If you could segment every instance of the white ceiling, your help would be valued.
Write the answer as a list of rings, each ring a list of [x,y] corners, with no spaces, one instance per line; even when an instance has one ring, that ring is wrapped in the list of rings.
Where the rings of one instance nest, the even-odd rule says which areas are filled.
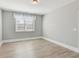
[[[0,0],[0,8],[7,9],[8,10],[19,11],[32,13],[41,14],[46,14],[51,11],[54,10],[59,7],[66,5],[76,0],[38,0],[40,1],[37,5],[33,5],[32,2],[32,0]]]

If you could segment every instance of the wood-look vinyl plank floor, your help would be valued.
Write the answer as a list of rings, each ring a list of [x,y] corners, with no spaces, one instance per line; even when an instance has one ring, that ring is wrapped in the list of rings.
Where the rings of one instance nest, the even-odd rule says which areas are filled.
[[[37,40],[29,40],[16,42],[8,43],[4,43],[0,48],[0,58],[79,58],[79,54],[72,51],[68,49],[55,44],[50,42],[43,39],[37,39],[39,40],[35,39]]]

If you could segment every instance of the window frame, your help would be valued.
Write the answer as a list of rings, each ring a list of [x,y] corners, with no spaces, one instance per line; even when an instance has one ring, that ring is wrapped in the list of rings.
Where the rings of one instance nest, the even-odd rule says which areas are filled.
[[[29,30],[29,29],[27,30],[25,29],[25,26],[26,24],[25,24],[25,20],[24,20],[24,30],[18,30],[16,29],[17,28],[17,25],[16,24],[18,24],[16,23],[16,19],[14,15],[17,14],[17,13],[15,13],[13,15],[15,20],[15,32],[34,32],[35,31],[36,16],[35,15],[28,15],[28,16],[31,16],[35,18],[33,19],[33,25],[32,25],[33,26],[33,29],[32,30]],[[24,14],[22,14],[24,16]],[[18,13],[19,14],[19,13]],[[27,16],[27,15],[26,16]]]

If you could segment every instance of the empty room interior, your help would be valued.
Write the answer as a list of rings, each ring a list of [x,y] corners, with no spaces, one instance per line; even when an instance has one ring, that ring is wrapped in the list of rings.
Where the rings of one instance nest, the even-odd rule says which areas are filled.
[[[79,58],[79,0],[0,0],[0,58]]]

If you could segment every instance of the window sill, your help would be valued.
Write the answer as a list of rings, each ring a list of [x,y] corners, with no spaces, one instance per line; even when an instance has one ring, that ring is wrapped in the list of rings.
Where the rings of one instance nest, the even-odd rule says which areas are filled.
[[[34,32],[36,30],[28,30],[22,31],[24,30],[19,30],[15,32]]]

